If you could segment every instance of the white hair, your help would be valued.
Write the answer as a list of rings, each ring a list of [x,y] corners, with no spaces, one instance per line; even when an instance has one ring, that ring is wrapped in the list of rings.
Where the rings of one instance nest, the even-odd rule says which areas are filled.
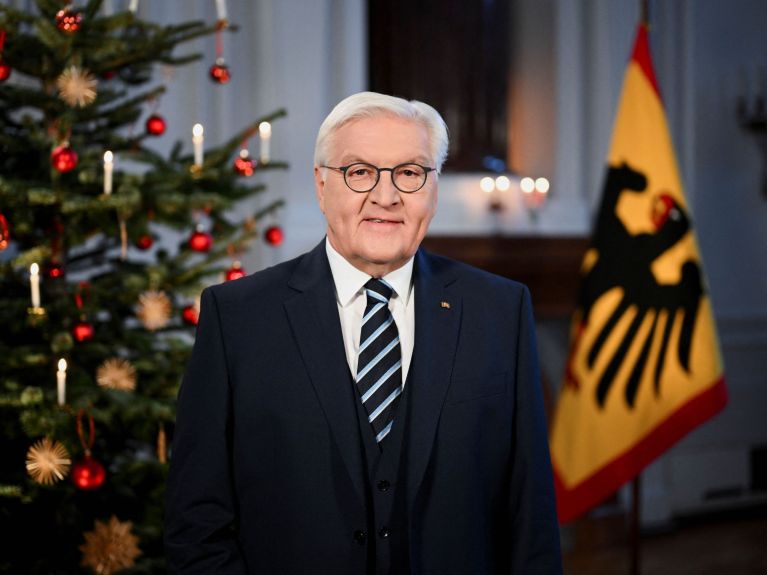
[[[314,162],[317,167],[328,162],[328,145],[330,137],[339,129],[346,124],[357,119],[384,116],[388,115],[419,122],[425,126],[428,132],[431,157],[439,173],[448,153],[448,132],[444,120],[434,108],[422,102],[414,100],[408,101],[401,98],[373,92],[360,92],[346,98],[337,104],[324,120],[319,129],[315,146]]]

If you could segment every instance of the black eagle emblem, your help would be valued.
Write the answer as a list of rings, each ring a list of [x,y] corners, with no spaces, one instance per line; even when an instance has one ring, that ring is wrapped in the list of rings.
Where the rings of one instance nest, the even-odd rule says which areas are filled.
[[[688,213],[667,193],[657,193],[653,200],[652,217],[654,233],[631,234],[615,211],[622,193],[646,193],[647,181],[646,176],[625,164],[618,166],[609,166],[591,248],[597,251],[597,261],[583,276],[577,311],[578,331],[571,348],[571,361],[580,342],[580,336],[589,324],[592,308],[605,293],[617,287],[622,289],[621,300],[585,353],[588,367],[592,369],[604,346],[626,312],[633,308],[636,312],[599,380],[595,392],[599,408],[603,407],[607,397],[647,315],[653,314],[652,323],[625,382],[624,396],[629,408],[634,406],[642,376],[648,368],[652,369],[655,394],[660,394],[660,382],[664,368],[674,356],[684,370],[689,373],[692,338],[701,300],[704,293],[700,266],[692,258],[682,262],[679,282],[671,285],[659,284],[651,269],[652,263],[665,252],[681,241],[690,228]],[[653,352],[652,343],[659,328],[659,318],[664,310],[667,318],[663,329],[661,345]],[[668,350],[672,331],[678,322],[682,323],[676,350]],[[579,387],[576,375],[568,367],[567,384]]]

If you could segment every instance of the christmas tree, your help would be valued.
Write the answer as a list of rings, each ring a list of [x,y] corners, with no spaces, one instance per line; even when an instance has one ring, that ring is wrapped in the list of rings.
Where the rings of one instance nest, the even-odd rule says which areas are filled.
[[[159,67],[185,65],[201,59],[199,54],[177,54],[178,47],[203,36],[215,36],[218,60],[200,73],[210,74],[212,91],[229,81],[229,71],[221,56],[221,34],[234,29],[226,20],[160,25],[140,20],[132,9],[108,14],[97,0],[76,7],[52,0],[37,0],[28,12],[0,5],[0,374],[0,420],[2,443],[0,463],[0,573],[164,573],[162,542],[163,492],[178,388],[192,342],[197,311],[194,305],[205,285],[245,274],[234,261],[259,234],[259,218],[279,207],[277,201],[254,213],[242,213],[242,200],[263,191],[264,186],[253,183],[261,170],[286,167],[284,163],[270,161],[264,148],[257,162],[243,145],[260,132],[263,143],[280,111],[256,119],[220,147],[204,147],[201,127],[196,128],[193,146],[178,142],[167,157],[153,150],[151,142],[165,131],[165,119],[152,107],[164,90]],[[282,230],[266,229],[265,242],[279,243]]]

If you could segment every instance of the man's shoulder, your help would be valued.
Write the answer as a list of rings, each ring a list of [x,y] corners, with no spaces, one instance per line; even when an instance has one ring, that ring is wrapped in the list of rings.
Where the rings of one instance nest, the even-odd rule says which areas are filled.
[[[246,300],[252,303],[256,301],[265,299],[270,300],[283,298],[287,293],[294,293],[288,286],[289,281],[302,260],[308,254],[303,254],[297,257],[253,273],[239,279],[228,281],[208,287],[205,291],[211,291],[215,296],[217,301],[237,302]]]

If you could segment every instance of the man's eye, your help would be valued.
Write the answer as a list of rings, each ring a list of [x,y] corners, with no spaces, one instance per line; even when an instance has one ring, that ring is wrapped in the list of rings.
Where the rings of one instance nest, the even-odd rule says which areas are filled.
[[[398,171],[398,175],[407,178],[421,177],[421,172],[413,168],[403,168]]]
[[[370,170],[362,168],[357,168],[350,173],[354,176],[361,177],[367,176],[370,174]]]

